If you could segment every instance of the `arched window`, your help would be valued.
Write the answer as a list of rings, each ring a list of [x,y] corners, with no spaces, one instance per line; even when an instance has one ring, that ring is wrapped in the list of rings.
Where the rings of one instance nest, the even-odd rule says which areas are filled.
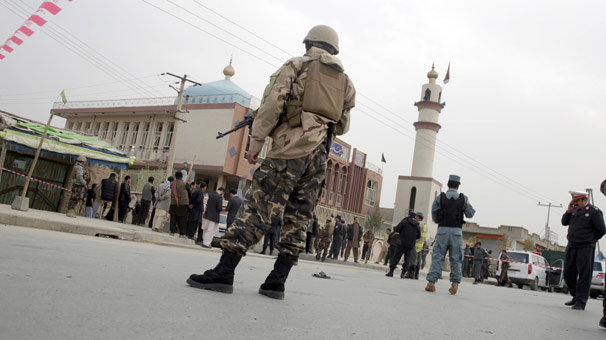
[[[416,187],[412,187],[411,190],[410,198],[409,203],[409,210],[414,210],[415,203],[416,197],[416,191],[417,191]]]
[[[441,92],[439,92],[438,98],[438,102],[442,101],[441,100]]]
[[[430,101],[431,99],[431,91],[430,89],[426,89],[425,94],[423,99],[426,101]]]

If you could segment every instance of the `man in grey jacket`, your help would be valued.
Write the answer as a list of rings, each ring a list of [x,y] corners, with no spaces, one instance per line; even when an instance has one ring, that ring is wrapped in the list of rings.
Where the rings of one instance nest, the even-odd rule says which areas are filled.
[[[155,193],[155,189],[153,185],[154,181],[154,177],[149,176],[147,183],[143,186],[141,201],[141,211],[139,215],[138,225],[144,225],[148,215],[153,198]]]

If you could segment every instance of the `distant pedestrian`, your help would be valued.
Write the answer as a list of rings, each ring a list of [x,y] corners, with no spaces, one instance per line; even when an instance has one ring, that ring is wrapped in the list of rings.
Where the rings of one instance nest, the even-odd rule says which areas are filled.
[[[178,233],[180,238],[186,238],[187,220],[187,211],[189,204],[189,199],[187,190],[187,186],[183,180],[183,172],[177,171],[175,174],[175,180],[171,184],[171,202],[169,210],[170,216],[170,230],[171,234]]]
[[[146,220],[147,220],[152,201],[155,194],[155,189],[153,185],[154,183],[154,177],[149,176],[147,183],[143,186],[141,201],[141,209],[137,225],[145,225]]]
[[[396,248],[392,257],[389,272],[385,275],[393,278],[393,274],[403,254],[404,256],[404,262],[402,266],[402,271],[400,277],[404,278],[412,262],[412,258],[415,253],[415,241],[420,238],[421,234],[419,223],[420,218],[415,213],[411,211],[408,217],[404,218],[393,230],[399,233],[400,244]]]
[[[196,232],[198,228],[198,225],[202,218],[204,198],[204,192],[200,188],[201,182],[194,183],[193,191],[192,189],[188,210],[189,209],[187,220],[188,222],[186,235],[188,238],[193,240]]]
[[[334,259],[338,259],[342,241],[343,239],[343,234],[345,233],[345,229],[341,219],[341,215],[337,215],[335,218],[335,226],[334,226],[332,242],[331,246],[331,250],[328,257]]]
[[[438,225],[438,230],[433,248],[432,259],[432,263],[427,278],[428,283],[424,290],[431,292],[435,292],[435,284],[442,274],[442,268],[447,251],[449,253],[451,269],[450,276],[451,286],[448,291],[453,295],[457,293],[459,284],[461,282],[462,272],[461,264],[463,257],[462,224],[464,223],[463,216],[470,218],[474,216],[475,212],[466,196],[458,192],[460,184],[460,177],[455,175],[450,175],[447,185],[448,189],[446,193],[441,193],[434,201],[432,205],[432,218]]]
[[[355,263],[359,263],[358,262],[359,249],[363,231],[361,226],[359,224],[359,218],[354,216],[354,221],[352,224],[348,225],[346,234],[347,236],[347,244],[344,257],[344,262],[346,262],[350,254],[350,252],[353,248],[354,261]]]
[[[243,201],[237,194],[237,190],[233,188],[229,190],[229,198],[228,203],[226,208],[227,214],[226,227],[227,229],[232,225],[236,218],[237,214],[240,209],[242,205]]]
[[[171,175],[167,180],[160,184],[155,194],[156,200],[155,208],[156,210],[152,230],[159,232],[163,232],[165,223],[169,218],[169,212],[171,200],[171,182],[175,180]]]
[[[335,228],[332,228],[331,219],[327,219],[324,226],[318,230],[318,247],[316,250],[316,260],[320,260],[324,262],[327,256],[329,251],[332,238],[332,234]]]
[[[465,244],[464,253],[463,251],[464,257],[462,261],[462,276],[465,277],[469,277],[470,265],[471,261],[473,261],[469,244]]]
[[[202,228],[204,217],[203,219],[204,211],[204,203],[202,209],[201,213],[201,217],[198,223],[197,228],[197,234],[195,242],[196,244],[201,245],[203,244],[203,232]],[[206,196],[207,184],[204,182],[200,182],[200,189],[202,192],[202,196],[204,202],[204,197]]]
[[[76,214],[75,210],[77,205],[84,202],[84,196],[86,193],[88,184],[90,180],[89,176],[85,169],[86,161],[87,161],[85,156],[79,155],[76,162],[74,166],[74,174],[72,180],[72,185],[70,198],[68,202],[67,216],[75,218]]]
[[[114,202],[118,193],[119,188],[118,187],[118,183],[116,179],[116,173],[111,173],[109,177],[101,181],[101,199],[103,202],[103,208],[101,214],[102,217],[105,212],[109,205],[109,207],[114,209],[109,211],[115,211]],[[109,219],[113,219],[113,216],[109,216]]]
[[[364,259],[364,262],[367,263],[369,258],[371,257],[372,247],[374,243],[375,239],[374,231],[372,229],[368,229],[363,235],[362,240],[363,238],[363,246],[361,259]]]
[[[374,263],[378,264],[383,261],[385,261],[384,265],[385,264],[387,263],[387,259],[386,258],[388,253],[389,245],[388,240],[389,236],[391,233],[391,229],[387,227],[386,231],[386,235],[384,240],[382,241],[381,246],[381,250],[378,257],[377,261]]]
[[[93,209],[94,203],[96,199],[96,190],[97,184],[92,184],[91,188],[87,191],[86,198],[84,217],[94,218],[95,216],[95,210]]]
[[[309,220],[308,223],[306,231],[306,235],[305,252],[306,254],[313,253],[312,245],[312,241],[315,235],[317,235],[319,227],[316,215],[314,212],[312,219]]]
[[[598,208],[588,203],[587,193],[581,192],[570,191],[572,198],[565,213],[563,214],[561,222],[563,226],[568,226],[567,244],[564,262],[564,278],[569,291],[573,298],[564,304],[576,310],[584,310],[588,299],[592,279],[595,248],[596,242],[602,238],[606,233],[606,228],[602,211]]]
[[[283,225],[283,212],[282,212],[272,220],[272,223],[265,233],[264,237],[262,250],[261,254],[266,254],[267,247],[269,247],[269,255],[273,255],[273,251],[280,235],[280,231]]]
[[[485,260],[488,256],[488,254],[483,247],[481,249],[482,244],[479,240],[475,245],[473,263],[474,280],[473,284],[477,284],[483,281],[484,272],[482,268]]]
[[[218,230],[219,226],[220,218],[220,214],[223,208],[222,204],[223,200],[224,189],[223,187],[219,187],[216,192],[211,193],[209,196],[203,218],[203,239],[202,248],[211,248],[211,243],[214,237]]]
[[[130,189],[131,176],[126,176],[120,187],[119,199],[118,202],[118,219],[120,222],[124,222],[127,214],[129,210],[129,206],[131,198],[130,195],[131,194]]]
[[[391,264],[391,260],[393,257],[394,252],[395,254],[395,250],[400,243],[399,234],[398,232],[392,231],[389,235],[387,241],[389,245],[388,252],[385,261],[384,265]]]

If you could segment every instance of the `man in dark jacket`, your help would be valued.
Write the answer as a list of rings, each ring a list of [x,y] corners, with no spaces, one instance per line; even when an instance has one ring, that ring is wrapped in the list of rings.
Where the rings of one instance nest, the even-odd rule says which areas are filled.
[[[171,202],[169,210],[170,216],[170,229],[171,235],[178,232],[180,238],[187,238],[186,234],[187,224],[187,212],[189,204],[189,198],[187,190],[187,186],[183,180],[183,174],[180,170],[175,173],[175,180],[171,184]]]
[[[147,219],[148,215],[153,199],[155,195],[155,189],[153,185],[154,183],[154,177],[150,176],[147,183],[144,186],[142,190],[141,203],[141,211],[139,215],[138,221],[137,225],[144,225]]]
[[[227,230],[235,220],[238,212],[243,202],[241,198],[237,194],[237,190],[233,188],[229,190],[229,200],[226,209],[227,213],[226,228]]]
[[[399,239],[400,243],[396,248],[390,262],[390,268],[386,276],[393,277],[393,273],[403,254],[405,256],[402,268],[401,278],[404,278],[412,262],[412,257],[415,250],[415,241],[421,237],[421,233],[419,223],[420,217],[413,212],[410,212],[409,216],[403,219],[394,229],[394,231],[399,233]]]
[[[306,241],[305,252],[306,254],[313,253],[312,245],[313,239],[317,235],[319,228],[318,222],[315,213],[314,213],[312,219],[308,221],[308,225],[306,231]]]
[[[223,200],[224,188],[223,187],[219,187],[216,192],[211,193],[208,199],[206,209],[204,213],[204,217],[202,229],[203,229],[203,241],[202,248],[211,248],[211,243],[213,238],[218,230],[219,226],[220,218],[220,213],[223,209],[222,204]]]
[[[194,187],[191,193],[189,204],[188,223],[187,230],[186,234],[189,239],[194,239],[195,234],[200,220],[202,218],[204,194],[200,187],[202,183],[198,182],[194,184]]]
[[[278,240],[283,223],[283,212],[282,212],[273,219],[271,227],[267,229],[267,230],[264,236],[263,246],[261,254],[265,254],[268,247],[269,247],[269,255],[273,255],[273,251],[277,240]]]
[[[566,249],[564,264],[564,279],[573,298],[564,304],[576,310],[584,310],[588,299],[592,278],[595,248],[595,244],[606,233],[606,229],[602,212],[598,208],[593,206],[588,203],[587,193],[571,191],[572,199],[568,206],[567,211],[563,214],[562,221],[562,225],[569,226],[567,235],[568,243]]]
[[[200,214],[200,221],[199,219],[196,229],[197,227],[197,234],[195,242],[196,244],[201,245],[203,241],[203,234],[202,225],[203,219],[204,203],[202,202],[202,208]],[[199,182],[200,188],[202,192],[202,201],[203,201],[206,194],[207,183],[203,182]]]
[[[348,225],[347,230],[347,246],[345,252],[344,258],[344,262],[346,262],[349,256],[351,250],[353,247],[354,261],[357,264],[358,255],[360,244],[362,238],[363,230],[359,223],[359,218],[355,216],[353,224]]]
[[[387,242],[389,246],[387,254],[385,258],[384,266],[390,263],[396,248],[398,244],[400,244],[399,236],[398,232],[393,231],[389,233],[387,240]]]
[[[118,183],[116,179],[116,173],[111,173],[109,178],[103,179],[101,182],[101,198],[104,202],[103,204],[103,208],[102,212],[101,217],[108,207],[109,202],[109,206],[113,207],[114,201],[118,192]]]
[[[123,223],[129,208],[130,198],[130,183],[131,179],[130,176],[126,176],[123,183],[121,184],[119,196],[118,209],[118,220]]]
[[[337,215],[335,219],[335,225],[330,253],[328,257],[334,259],[338,259],[342,241],[345,230],[340,215]]]

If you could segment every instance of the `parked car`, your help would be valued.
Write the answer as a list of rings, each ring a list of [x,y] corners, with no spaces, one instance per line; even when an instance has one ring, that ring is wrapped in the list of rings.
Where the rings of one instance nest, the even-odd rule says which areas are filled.
[[[522,289],[524,285],[529,286],[533,291],[540,287],[545,289],[549,289],[549,284],[547,281],[547,273],[546,268],[548,265],[546,259],[537,252],[519,251],[509,251],[507,253],[511,261],[510,266],[508,271],[508,275],[512,282]],[[500,275],[502,268],[502,262],[501,258],[502,254],[499,254],[499,261],[497,262],[496,275]]]
[[[593,271],[591,284],[590,291],[590,297],[596,299],[599,295],[604,294],[606,287],[605,289],[606,261],[594,261]]]

